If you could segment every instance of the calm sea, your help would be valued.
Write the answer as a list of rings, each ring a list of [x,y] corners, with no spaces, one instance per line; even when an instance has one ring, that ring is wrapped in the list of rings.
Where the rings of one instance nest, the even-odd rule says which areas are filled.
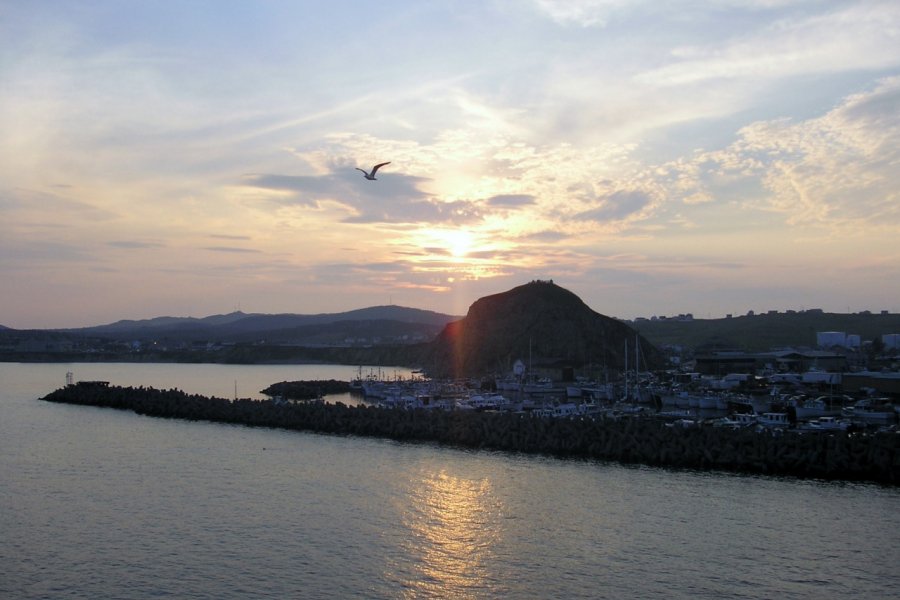
[[[151,418],[113,410],[45,403],[37,399],[64,384],[67,370],[78,380],[101,379],[117,385],[144,385],[226,397],[253,396],[272,382],[301,379],[351,378],[357,370],[342,366],[251,366],[124,364],[0,364],[0,598],[563,598],[897,598],[900,581],[900,489],[866,485],[692,472],[443,448],[438,446]]]

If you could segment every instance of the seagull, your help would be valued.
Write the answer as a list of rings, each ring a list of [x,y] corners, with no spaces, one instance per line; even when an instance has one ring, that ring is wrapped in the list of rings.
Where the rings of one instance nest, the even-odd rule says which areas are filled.
[[[371,173],[367,172],[363,169],[357,168],[355,169],[361,171],[364,175],[365,179],[370,180],[376,180],[375,175],[378,169],[383,166],[390,164],[390,162],[386,162],[377,164],[372,168]]]

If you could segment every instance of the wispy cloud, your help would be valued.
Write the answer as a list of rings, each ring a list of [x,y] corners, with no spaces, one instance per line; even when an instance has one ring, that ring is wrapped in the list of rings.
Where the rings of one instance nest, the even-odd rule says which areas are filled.
[[[900,65],[900,54],[883,50],[900,45],[900,6],[893,2],[876,2],[845,4],[823,14],[810,14],[780,19],[761,28],[714,44],[685,46],[673,49],[670,64],[641,74],[636,78],[642,82],[668,86],[691,84],[714,79],[770,80],[774,78],[858,69],[885,69]]]
[[[486,200],[487,204],[493,207],[504,208],[513,208],[534,205],[536,201],[534,196],[527,194],[502,194],[491,197]]]
[[[219,246],[213,246],[209,247],[204,247],[201,249],[213,252],[232,253],[236,253],[241,254],[248,253],[252,254],[261,252],[258,250],[252,249],[239,247]]]
[[[158,242],[134,241],[121,240],[117,241],[112,241],[108,242],[108,245],[115,248],[126,249],[135,249],[158,248],[166,247],[164,246],[166,245]]]
[[[737,181],[745,183],[740,189],[748,189],[747,181],[757,181],[767,193],[735,198],[743,203],[773,210],[785,215],[786,223],[796,225],[820,224],[833,228],[846,227],[845,232],[897,227],[900,223],[898,196],[900,152],[900,113],[894,108],[900,104],[900,78],[893,77],[881,81],[870,91],[851,95],[835,108],[820,117],[796,122],[786,119],[753,123],[741,129],[735,142],[723,150],[698,154],[692,161],[666,166],[681,174],[681,193],[709,199],[735,197],[734,190],[729,191],[727,183]]]

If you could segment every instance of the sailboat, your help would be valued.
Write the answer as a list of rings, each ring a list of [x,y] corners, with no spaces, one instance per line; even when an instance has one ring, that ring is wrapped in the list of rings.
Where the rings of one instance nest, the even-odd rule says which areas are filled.
[[[623,401],[630,404],[647,403],[651,401],[652,397],[648,388],[641,388],[639,365],[640,365],[640,345],[637,333],[635,336],[633,378],[632,382],[632,373],[629,369],[628,360],[629,354],[628,339],[625,340],[625,364]]]

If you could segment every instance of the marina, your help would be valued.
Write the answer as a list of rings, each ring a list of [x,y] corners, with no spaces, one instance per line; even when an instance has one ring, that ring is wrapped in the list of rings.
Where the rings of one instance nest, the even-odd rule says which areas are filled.
[[[896,432],[900,401],[886,396],[873,396],[867,391],[856,396],[832,393],[823,394],[817,386],[804,383],[799,376],[792,382],[784,377],[759,378],[744,374],[730,374],[721,378],[693,378],[692,385],[659,382],[649,373],[631,376],[633,381],[642,380],[642,392],[633,383],[629,394],[626,377],[617,383],[600,384],[584,379],[577,382],[555,382],[545,377],[538,383],[528,383],[527,369],[520,365],[515,373],[486,380],[449,381],[427,379],[420,374],[407,378],[379,379],[373,370],[353,387],[366,402],[384,407],[406,409],[503,411],[549,418],[597,417],[616,418],[626,415],[669,420],[688,419],[695,425],[791,429],[798,431],[872,430]],[[752,391],[745,388],[752,382]]]

